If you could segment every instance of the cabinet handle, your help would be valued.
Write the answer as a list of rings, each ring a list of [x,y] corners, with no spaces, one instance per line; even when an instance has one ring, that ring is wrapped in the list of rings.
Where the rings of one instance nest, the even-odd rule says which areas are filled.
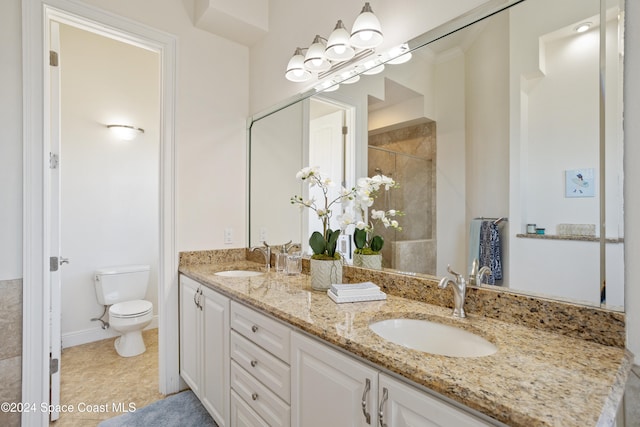
[[[378,414],[379,422],[380,427],[387,427],[387,425],[384,421],[384,411],[383,413],[384,406],[388,398],[388,390],[385,386],[383,389],[383,393],[381,402],[380,402]]]
[[[365,387],[363,392],[361,406],[362,404],[362,411],[365,418],[367,424],[371,425],[371,419],[370,414],[367,410],[367,401],[368,395],[370,391],[371,385],[370,379],[366,379]]]
[[[252,367],[255,367],[258,363],[258,361],[256,360],[251,360],[251,362],[250,363]]]
[[[254,400],[254,401],[258,399],[258,397],[259,397],[257,393],[253,392],[251,396],[252,400]]]
[[[199,300],[199,296],[200,288],[198,288],[194,294],[193,300],[196,307],[200,308]]]
[[[256,333],[258,331],[258,327],[257,325],[253,325],[251,328],[252,332]]]
[[[201,297],[202,299],[203,293],[202,288],[199,288],[198,307],[201,309],[199,310],[203,310],[203,306],[201,302]]]

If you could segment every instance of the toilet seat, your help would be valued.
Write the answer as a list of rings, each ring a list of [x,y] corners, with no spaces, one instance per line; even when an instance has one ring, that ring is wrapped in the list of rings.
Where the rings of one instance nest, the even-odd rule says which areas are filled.
[[[131,301],[127,301],[119,303],[112,305],[109,311],[110,316],[123,319],[130,318],[141,317],[146,315],[152,312],[153,306],[151,302],[144,300],[135,300]]]

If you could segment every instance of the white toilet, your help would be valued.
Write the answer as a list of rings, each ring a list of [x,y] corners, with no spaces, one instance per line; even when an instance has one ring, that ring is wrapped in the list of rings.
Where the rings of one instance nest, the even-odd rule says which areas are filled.
[[[115,349],[120,356],[131,357],[144,353],[146,349],[142,336],[142,329],[151,323],[153,315],[153,307],[151,302],[144,300],[149,281],[150,265],[126,265],[98,269],[95,273],[94,280],[98,303],[105,305],[111,305],[109,312],[109,324],[116,331],[123,334],[115,340]]]

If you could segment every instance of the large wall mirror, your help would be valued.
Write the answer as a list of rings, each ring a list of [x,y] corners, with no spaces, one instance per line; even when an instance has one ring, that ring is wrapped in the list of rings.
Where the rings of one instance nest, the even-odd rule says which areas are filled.
[[[332,170],[334,180],[350,186],[359,177],[382,173],[395,179],[401,186],[376,202],[405,211],[401,230],[385,234],[384,267],[410,273],[443,276],[449,263],[454,270],[469,273],[476,246],[474,230],[490,222],[500,241],[500,276],[493,287],[622,311],[624,304],[622,77],[624,4],[619,0],[524,0],[494,14],[495,6],[470,26],[462,18],[408,42],[412,49],[410,62],[386,66],[382,73],[361,76],[359,82],[307,96],[252,120],[249,128],[250,144],[249,245],[306,242],[313,226],[307,212],[290,205],[290,196],[307,192],[295,178],[296,171],[311,164]]]

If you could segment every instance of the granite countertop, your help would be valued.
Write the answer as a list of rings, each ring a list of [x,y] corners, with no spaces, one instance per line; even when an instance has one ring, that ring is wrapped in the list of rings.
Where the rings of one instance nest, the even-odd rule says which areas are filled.
[[[335,304],[324,292],[312,291],[307,275],[290,277],[272,271],[261,276],[246,278],[232,278],[213,275],[218,271],[237,269],[260,270],[264,266],[250,261],[237,261],[232,263],[181,265],[180,272],[232,298],[281,320],[429,389],[511,426],[612,426],[632,361],[632,355],[627,350],[475,315],[472,311],[465,319],[452,318],[451,309],[391,295],[384,301]],[[486,338],[499,348],[494,355],[476,358],[464,358],[441,356],[408,349],[384,340],[367,327],[373,321],[397,317],[427,319],[463,328]]]

